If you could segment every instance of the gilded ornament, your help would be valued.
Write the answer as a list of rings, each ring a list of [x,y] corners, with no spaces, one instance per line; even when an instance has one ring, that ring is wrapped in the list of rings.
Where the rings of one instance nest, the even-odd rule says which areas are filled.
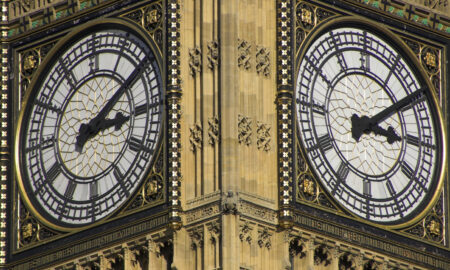
[[[309,195],[312,196],[315,194],[315,185],[313,181],[306,179],[303,182],[303,191],[304,193]]]
[[[190,127],[190,136],[189,138],[191,146],[190,148],[192,152],[194,152],[198,149],[201,149],[202,147],[202,128],[201,124],[197,123],[196,124]]]
[[[153,196],[157,194],[159,190],[158,183],[156,180],[152,180],[152,181],[147,182],[145,191],[147,196]]]
[[[437,236],[441,236],[441,230],[440,232],[441,227],[439,223],[434,220],[431,220],[429,224],[428,223],[427,228],[432,235]]]
[[[154,9],[152,10],[151,10],[146,14],[146,18],[147,22],[151,24],[156,23],[158,22],[160,17],[158,11],[159,10]]]
[[[312,13],[309,9],[303,8],[301,10],[301,18],[302,22],[307,23],[305,24],[310,24],[314,23],[312,21]]]
[[[21,226],[21,234],[23,239],[28,239],[32,237],[36,230],[31,222],[29,223],[27,223]]]
[[[429,52],[427,52],[425,58],[424,58],[426,61],[426,65],[431,68],[436,68],[437,64],[436,66],[436,57],[433,53]]]
[[[24,70],[28,72],[34,70],[36,66],[37,59],[35,59],[35,56],[31,54],[31,55],[26,56],[24,60],[24,64],[23,66]]]

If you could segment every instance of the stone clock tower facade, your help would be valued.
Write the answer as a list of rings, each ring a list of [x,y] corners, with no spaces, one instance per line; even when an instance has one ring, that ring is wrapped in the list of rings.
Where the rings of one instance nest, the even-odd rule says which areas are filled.
[[[5,269],[331,269],[450,269],[448,145],[450,74],[450,5],[449,1],[301,0],[1,0],[0,191],[0,268]]]

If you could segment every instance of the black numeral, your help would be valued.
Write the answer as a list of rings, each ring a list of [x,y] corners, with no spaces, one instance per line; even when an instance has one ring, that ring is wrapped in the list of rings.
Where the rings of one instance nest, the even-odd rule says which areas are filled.
[[[369,181],[365,180],[363,182],[363,194],[369,197],[371,197],[371,183]]]
[[[401,170],[405,175],[408,179],[413,179],[414,175],[414,171],[413,170],[410,166],[410,165],[405,162],[402,162],[401,169]]]
[[[92,199],[97,197],[98,195],[98,182],[96,181],[94,181],[90,183],[90,198]]]
[[[324,152],[326,152],[332,149],[332,142],[329,134],[325,134],[318,139],[318,143]]]
[[[75,182],[71,181],[70,180],[66,188],[64,195],[64,197],[72,199],[76,188],[76,186],[77,186]]]
[[[349,173],[349,169],[348,168],[344,162],[341,162],[337,171],[337,174],[340,180],[345,182],[346,179]]]
[[[57,162],[55,162],[47,172],[46,174],[47,176],[47,181],[51,184],[58,176],[61,172],[61,168],[59,163]]]
[[[419,138],[415,136],[411,135],[408,134],[407,137],[407,143],[410,144],[415,145],[413,146],[419,147],[420,143],[419,142]]]
[[[386,185],[388,190],[391,195],[391,196],[395,196],[396,192],[390,180],[387,180]]]
[[[131,137],[129,140],[129,146],[130,150],[137,152],[141,150],[142,148],[142,140],[140,140],[134,137]]]

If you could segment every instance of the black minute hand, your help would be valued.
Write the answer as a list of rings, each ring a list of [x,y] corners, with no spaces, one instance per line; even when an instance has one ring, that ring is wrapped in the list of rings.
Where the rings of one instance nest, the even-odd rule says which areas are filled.
[[[408,105],[418,98],[426,89],[425,87],[420,89],[419,89],[407,96],[383,110],[374,116],[371,117],[369,121],[371,125],[377,124],[383,121],[394,113],[398,111],[404,107]]]
[[[395,141],[399,141],[400,137],[396,135],[394,130],[389,131],[385,131],[380,128],[378,124],[386,119],[396,112],[405,107],[413,103],[418,99],[427,88],[421,88],[388,107],[383,110],[372,117],[364,116],[360,117],[354,113],[351,118],[352,126],[352,136],[357,142],[363,133],[367,134],[371,132],[375,132],[377,134],[382,135],[387,137],[389,143],[393,143]]]
[[[148,57],[145,57],[136,68],[128,77],[124,83],[120,87],[109,100],[99,113],[98,112],[97,116],[90,120],[88,124],[81,124],[79,130],[79,135],[76,137],[75,150],[81,153],[84,145],[88,139],[96,135],[101,127],[100,123],[105,120],[106,117],[121,97],[126,91],[134,82],[147,66],[149,62]]]

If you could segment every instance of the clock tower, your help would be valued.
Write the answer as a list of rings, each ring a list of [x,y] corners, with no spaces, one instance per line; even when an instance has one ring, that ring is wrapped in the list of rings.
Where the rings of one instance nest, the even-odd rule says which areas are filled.
[[[450,8],[448,1],[346,0],[210,0],[1,0],[0,179],[0,269],[136,269],[355,269],[450,269],[448,143]]]

